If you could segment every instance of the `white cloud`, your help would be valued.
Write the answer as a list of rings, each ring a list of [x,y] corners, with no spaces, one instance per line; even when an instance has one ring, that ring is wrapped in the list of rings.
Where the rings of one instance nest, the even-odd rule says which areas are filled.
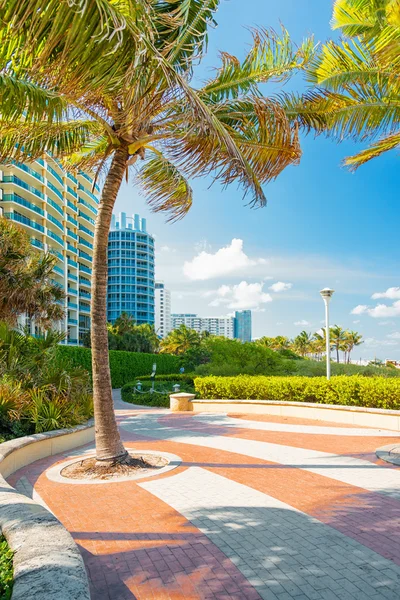
[[[306,320],[302,320],[294,322],[294,325],[299,326],[306,326],[311,325],[309,324],[311,323]]]
[[[395,322],[389,321],[381,321],[377,323],[380,326],[385,326],[393,324]]]
[[[161,246],[160,251],[164,253],[174,253],[177,251],[169,246],[165,245],[163,246]]]
[[[276,325],[280,326],[278,325],[282,325],[285,323],[281,322],[276,322]]]
[[[353,323],[356,324],[360,323],[360,320],[354,320]]]
[[[191,260],[184,262],[183,271],[186,277],[193,281],[198,280],[205,280],[228,275],[234,273],[238,273],[258,264],[266,264],[266,259],[251,259],[243,252],[243,240],[239,239],[233,239],[230,244],[220,249],[214,254],[203,250]]]
[[[364,313],[367,312],[368,308],[368,306],[366,305],[359,305],[352,309],[352,310],[350,314],[359,315]]]
[[[400,299],[390,306],[383,304],[378,304],[376,307],[368,309],[367,312],[370,316],[374,318],[391,317],[395,317],[400,315]]]
[[[387,334],[386,338],[387,337],[391,339],[400,339],[400,332],[394,332],[390,334]]]
[[[391,287],[386,290],[386,291],[381,293],[377,292],[372,295],[372,299],[378,299],[382,298],[391,299],[393,300],[400,299],[400,287]]]
[[[286,283],[278,281],[270,286],[269,289],[276,293],[282,292],[287,290],[291,289],[293,284],[291,283]]]
[[[272,301],[271,295],[263,292],[263,283],[249,283],[243,281],[237,285],[227,286],[229,285],[223,285],[215,291],[216,297],[208,305],[215,307],[225,304],[230,308],[235,310],[250,309],[262,311],[261,305]]]

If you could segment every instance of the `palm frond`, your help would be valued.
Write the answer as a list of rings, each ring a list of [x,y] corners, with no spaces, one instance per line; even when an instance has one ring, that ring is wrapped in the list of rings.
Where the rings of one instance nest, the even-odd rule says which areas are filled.
[[[28,122],[46,120],[50,121],[59,120],[64,118],[68,105],[67,101],[63,98],[55,93],[45,89],[30,81],[21,79],[4,72],[0,74],[0,111],[2,119],[11,121],[17,119],[23,116],[24,121]]]
[[[333,29],[341,29],[344,35],[351,37],[366,35],[373,36],[379,31],[385,19],[388,0],[336,0],[334,4],[333,13],[331,24]]]
[[[174,221],[183,217],[189,210],[192,204],[193,194],[192,189],[187,181],[180,171],[169,161],[164,156],[158,155],[154,155],[140,170],[138,174],[138,181],[146,196],[146,200],[154,212],[166,212],[170,214],[169,221]]]
[[[234,56],[227,53],[221,53],[222,64],[216,76],[205,85],[201,91],[211,101],[215,102],[230,98],[235,98],[250,91],[255,94],[258,83],[264,83],[271,80],[281,82],[285,82],[295,69],[304,68],[314,54],[315,46],[312,38],[306,39],[299,48],[295,47],[287,31],[283,28],[280,37],[273,30],[255,29],[253,33],[253,46],[242,63]]]
[[[380,156],[384,153],[397,148],[400,146],[400,131],[391,135],[384,137],[368,148],[360,152],[353,156],[348,157],[344,160],[344,164],[350,168],[350,170],[354,171],[359,167],[369,161]]]
[[[82,120],[50,123],[43,121],[36,123],[20,121],[10,123],[1,119],[0,124],[0,161],[5,162],[14,159],[19,161],[28,160],[34,160],[39,157],[45,152],[51,153],[54,158],[62,158],[80,150],[92,137],[102,133],[102,128],[96,121]]]

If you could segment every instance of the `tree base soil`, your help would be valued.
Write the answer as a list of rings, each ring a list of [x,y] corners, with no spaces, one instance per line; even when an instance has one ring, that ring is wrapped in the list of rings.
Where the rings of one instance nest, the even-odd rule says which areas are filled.
[[[167,458],[154,454],[136,454],[131,453],[124,460],[119,462],[102,464],[93,457],[77,461],[72,464],[65,467],[61,472],[61,476],[72,479],[93,480],[97,479],[104,480],[117,479],[121,477],[147,474],[154,475],[156,471],[166,466],[170,462]]]

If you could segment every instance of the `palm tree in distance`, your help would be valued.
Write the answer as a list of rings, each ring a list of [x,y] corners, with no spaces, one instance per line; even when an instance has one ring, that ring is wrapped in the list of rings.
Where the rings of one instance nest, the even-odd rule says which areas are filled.
[[[362,339],[362,335],[357,332],[353,331],[346,331],[345,334],[345,343],[347,354],[347,362],[350,363],[351,353],[355,347],[356,347],[363,343]]]
[[[194,88],[191,84],[194,65],[199,62],[206,48],[208,27],[213,23],[219,0],[174,1],[152,0],[144,1],[106,0],[76,4],[51,0],[0,0],[0,65],[2,69],[2,89],[0,95],[0,161],[38,159],[45,151],[64,161],[67,167],[104,172],[104,184],[96,221],[93,255],[91,313],[91,339],[97,460],[111,463],[127,459],[127,453],[120,439],[114,413],[109,365],[106,311],[107,281],[107,243],[112,213],[120,186],[129,169],[153,210],[166,212],[172,220],[183,217],[191,207],[193,194],[189,180],[207,175],[224,185],[237,182],[253,206],[263,206],[266,201],[262,185],[277,177],[284,168],[299,161],[300,153],[297,124],[291,124],[278,100],[263,97],[258,84],[270,81],[284,82],[293,71],[303,67],[314,51],[312,40],[306,40],[298,49],[293,46],[286,32],[278,39],[273,33],[260,29],[253,32],[253,44],[243,61],[223,52],[219,69],[203,86]]]
[[[181,323],[180,327],[173,330],[161,341],[160,347],[160,351],[165,353],[177,355],[181,355],[191,349],[199,346],[204,336],[199,335],[195,330],[189,328],[185,325]]]
[[[336,351],[337,363],[341,362],[339,361],[339,351],[343,349],[346,338],[346,331],[341,327],[335,324],[330,330],[330,337],[332,344]]]
[[[311,352],[312,334],[305,332],[307,331],[303,331],[293,340],[293,349],[297,352],[303,357],[304,357]]]
[[[125,333],[132,331],[135,324],[135,319],[129,314],[123,311],[118,318],[114,321],[113,328],[118,335],[122,335]]]

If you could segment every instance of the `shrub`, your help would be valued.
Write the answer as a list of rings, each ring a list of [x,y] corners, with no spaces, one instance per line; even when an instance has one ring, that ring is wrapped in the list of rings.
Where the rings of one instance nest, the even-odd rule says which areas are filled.
[[[170,404],[169,396],[173,393],[173,385],[177,383],[181,386],[180,391],[190,393],[194,393],[194,388],[192,384],[176,379],[160,380],[156,380],[155,387],[156,392],[152,393],[150,392],[151,382],[147,381],[142,382],[142,392],[135,392],[136,382],[131,382],[123,386],[121,390],[121,396],[124,401],[129,403],[157,407],[162,407],[169,408]]]
[[[137,377],[141,377],[152,374],[152,364],[157,363],[157,373],[162,374],[179,373],[180,361],[178,357],[166,354],[150,354],[110,350],[109,355],[110,359],[111,379],[113,388],[121,388],[123,385]],[[59,346],[57,354],[57,360],[68,359],[75,366],[80,366],[91,372],[91,350],[87,348],[64,346]]]
[[[349,375],[347,376],[359,375],[365,377],[400,377],[400,370],[374,366],[365,366],[354,364],[350,364],[331,362],[331,371],[332,375]],[[295,375],[312,377],[319,376],[324,376],[326,373],[326,361],[317,361],[306,359],[305,360],[297,361],[292,363],[292,374]]]
[[[203,399],[249,399],[306,402],[370,407],[400,410],[400,380],[396,378],[382,378],[378,377],[370,378],[359,376],[335,376],[329,381],[322,377],[282,377],[244,376],[234,377],[208,377],[195,379],[195,390]]]
[[[12,592],[13,582],[13,553],[9,547],[6,540],[4,536],[0,536],[0,600],[10,600]]]
[[[197,375],[194,373],[182,373],[184,374],[178,373],[180,374],[166,374],[156,375],[155,380],[157,382],[172,382],[180,384],[182,382],[186,383],[192,386],[194,385],[194,379]],[[141,382],[147,381],[151,381],[151,375],[146,375],[144,376],[140,376],[139,378]]]

